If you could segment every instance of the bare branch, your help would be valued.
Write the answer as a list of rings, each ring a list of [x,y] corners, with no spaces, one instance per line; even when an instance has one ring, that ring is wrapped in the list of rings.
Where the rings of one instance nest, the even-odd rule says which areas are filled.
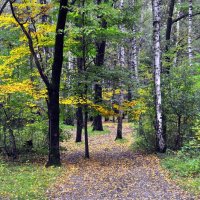
[[[172,21],[172,23],[175,23],[181,20],[182,19],[183,19],[189,16],[189,13],[186,13],[177,18]],[[199,12],[192,14],[192,17],[198,15],[200,15],[200,12]]]
[[[0,9],[0,16],[2,14],[5,8],[9,1],[10,0],[6,0],[3,5]]]

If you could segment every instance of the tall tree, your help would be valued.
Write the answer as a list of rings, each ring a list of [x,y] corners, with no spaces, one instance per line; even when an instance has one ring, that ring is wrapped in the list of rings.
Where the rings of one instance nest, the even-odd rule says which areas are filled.
[[[118,99],[119,109],[118,109],[117,126],[117,132],[116,139],[122,139],[122,132],[123,116],[123,111],[121,107],[122,107],[122,104],[124,100],[124,96],[122,86],[122,82],[120,79],[119,84],[120,88],[121,86],[119,95]],[[121,68],[123,69],[125,66],[125,49],[123,45],[123,43],[119,48],[119,63]],[[124,6],[124,0],[120,0],[120,9],[122,10]],[[125,31],[124,25],[120,25],[120,29],[122,33],[123,32]]]
[[[162,110],[162,106],[161,87],[161,53],[160,36],[161,16],[161,11],[160,13],[161,5],[161,1],[159,0],[152,0],[153,21],[153,38],[154,58],[154,76],[155,94],[155,98],[156,118],[156,122],[155,126],[156,134],[156,139],[157,151],[160,152],[165,152],[166,148],[165,139],[164,141],[163,133],[163,129]]]
[[[37,68],[42,79],[46,86],[48,95],[47,104],[48,108],[49,126],[49,152],[48,161],[46,166],[59,166],[61,163],[60,159],[59,140],[59,102],[60,80],[61,75],[63,60],[64,34],[65,27],[67,14],[69,10],[68,0],[61,0],[59,7],[57,23],[56,28],[56,35],[55,39],[54,52],[51,77],[50,80],[45,73],[42,64],[38,58],[37,53],[34,48],[34,44],[33,39],[30,33],[29,33],[17,14],[15,8],[13,4],[15,2],[9,1],[13,17],[19,25],[21,29],[26,37],[28,41],[29,48],[35,62]]]
[[[106,42],[104,38],[103,40],[99,41],[96,42],[96,51],[97,51],[95,60],[95,64],[98,68],[102,67],[104,63],[104,58],[105,54]],[[100,83],[96,83],[94,87],[95,93],[94,98],[94,102],[97,104],[102,103],[102,87]],[[93,128],[93,130],[103,131],[102,116],[102,115],[98,113],[95,117],[94,115]],[[105,29],[106,29],[107,25],[107,23],[105,19],[100,16],[97,17],[102,19],[100,21],[101,25],[100,26]],[[97,3],[98,5],[102,3],[102,0],[97,0]]]
[[[193,59],[192,50],[192,19],[193,9],[193,5],[192,0],[189,0],[189,4],[188,17],[188,51],[189,65],[192,66],[192,57]]]
[[[81,105],[78,105],[78,107],[76,111],[77,128],[76,131],[76,142],[81,142],[82,140],[82,136],[83,122],[84,124],[83,119],[83,110]],[[77,62],[78,74],[80,74],[80,76],[83,72],[83,59],[84,58],[80,57],[78,59],[77,57]],[[79,87],[80,87],[78,91],[79,91],[78,93],[80,94],[77,94],[81,97],[83,92],[82,91],[82,85],[79,81],[78,86]]]

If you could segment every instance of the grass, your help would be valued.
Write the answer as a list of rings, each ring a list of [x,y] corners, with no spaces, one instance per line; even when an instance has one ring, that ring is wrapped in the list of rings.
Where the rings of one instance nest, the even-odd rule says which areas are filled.
[[[16,163],[12,163],[8,162],[4,163],[5,162],[0,161],[0,199],[4,198],[8,199],[29,200],[41,199],[40,200],[46,199],[45,197],[45,193],[48,187],[50,187],[54,182],[59,175],[62,169],[63,168],[46,168],[43,166],[37,164],[23,163],[24,164]]]
[[[95,131],[97,130],[93,131],[93,127],[92,126],[88,126],[88,132],[89,136],[94,136],[108,134],[110,133],[110,131],[105,125],[103,129],[105,130],[101,131]]]
[[[123,139],[119,139],[115,140],[117,143],[124,144],[130,141],[126,138],[121,138]]]
[[[161,162],[162,166],[170,172],[172,178],[174,179],[182,186],[186,189],[196,194],[196,195],[200,195],[200,155],[194,156],[193,157],[189,156],[180,156],[177,154],[173,155],[169,155],[164,158]]]

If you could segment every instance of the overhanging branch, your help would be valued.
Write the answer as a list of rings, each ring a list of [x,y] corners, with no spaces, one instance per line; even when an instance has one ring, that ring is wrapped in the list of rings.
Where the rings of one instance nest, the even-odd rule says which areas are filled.
[[[172,23],[175,23],[181,20],[182,19],[183,19],[189,16],[189,13],[185,13],[187,14],[184,14],[177,18],[172,21]],[[199,12],[192,14],[192,18],[194,16],[200,15],[200,12]]]
[[[31,36],[25,28],[23,24],[20,22],[15,13],[13,5],[13,1],[12,3],[11,0],[9,0],[11,11],[14,18],[18,24],[28,40],[29,48],[32,55],[34,59],[35,63],[40,75],[46,86],[48,88],[50,87],[50,83],[47,76],[45,75],[42,67],[39,60],[38,61],[37,55],[34,49],[32,37]]]

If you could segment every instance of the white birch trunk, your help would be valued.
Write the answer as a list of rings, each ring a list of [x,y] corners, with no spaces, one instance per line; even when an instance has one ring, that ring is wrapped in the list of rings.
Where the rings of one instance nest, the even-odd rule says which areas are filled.
[[[162,111],[162,106],[161,87],[161,57],[160,38],[160,25],[161,21],[160,12],[160,0],[152,0],[153,16],[153,37],[154,57],[154,76],[155,90],[155,94],[156,118],[156,130],[157,146],[157,150],[160,152],[164,152],[165,150],[165,141],[163,135],[163,130]]]
[[[177,21],[176,28],[176,55],[174,59],[174,66],[176,66],[178,57],[178,52],[177,51],[179,42],[180,34],[180,21]],[[178,0],[177,3],[180,8],[181,2],[181,0]],[[179,18],[181,14],[180,10],[177,14],[177,18]]]
[[[134,22],[133,27],[133,32],[132,47],[132,54],[131,59],[132,67],[134,71],[135,77],[137,84],[139,84],[138,68],[138,59],[137,61],[138,57],[137,47],[136,32],[136,27]],[[135,0],[132,0],[133,8],[135,5]],[[142,18],[143,18],[143,14],[141,14],[141,18]],[[142,19],[140,19],[142,20],[144,19]]]
[[[134,35],[132,39],[132,48],[131,59],[131,63],[132,69],[134,72],[135,77],[134,77],[138,85],[139,81],[138,70],[137,53],[137,45],[136,38],[135,33],[136,35],[135,25],[133,25],[133,33]]]
[[[188,20],[188,51],[189,65],[192,66],[192,60],[193,56],[192,51],[192,17],[193,7],[192,0],[189,0],[189,9],[188,13],[189,11]]]

